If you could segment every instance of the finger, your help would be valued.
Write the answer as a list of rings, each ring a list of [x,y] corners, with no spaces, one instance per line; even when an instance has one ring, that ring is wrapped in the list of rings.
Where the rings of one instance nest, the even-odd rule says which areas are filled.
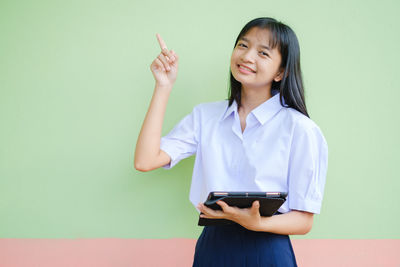
[[[177,56],[174,50],[170,50],[170,54],[171,54],[174,60],[178,57]]]
[[[169,61],[168,59],[169,62],[173,62],[175,59],[171,52],[168,49],[165,43],[165,42],[159,34],[157,32],[156,36],[158,40],[159,44],[163,54],[168,57]]]
[[[239,208],[230,206],[226,203],[223,201],[217,201],[217,203],[220,207],[221,206],[223,213],[227,216],[234,216],[238,214],[239,210]]]
[[[254,209],[258,209],[259,207],[259,200],[258,202],[257,200],[252,203],[252,208]]]
[[[174,58],[174,60],[173,64],[176,64],[177,66],[179,59],[178,53],[177,55],[176,52],[172,50],[171,51]]]
[[[204,211],[204,207],[203,203],[199,203],[197,207],[202,214]]]
[[[218,217],[218,218],[222,216],[223,216],[223,212],[221,211],[217,211],[207,207],[203,204],[202,205],[202,211],[206,216],[211,217],[215,217],[213,218]]]
[[[169,63],[172,63],[175,59],[173,55],[170,51],[167,50],[169,49],[164,49],[161,51],[162,53],[167,59]]]
[[[200,217],[204,218],[208,218],[217,219],[225,218],[224,214],[221,211],[213,213],[205,212],[205,211],[201,213],[203,214],[200,214]]]
[[[222,210],[225,212],[229,210],[230,206],[226,203],[223,201],[218,201],[216,202],[220,207],[221,205]]]
[[[260,206],[259,201],[255,201],[252,203],[252,207],[251,209],[253,213],[259,213],[259,208]]]
[[[167,49],[167,47],[164,41],[161,36],[157,33],[156,36],[160,46],[161,50]]]
[[[210,208],[209,208],[203,204],[201,204],[201,211],[206,214],[212,214],[214,210],[213,210]]]
[[[203,203],[199,203],[197,207],[198,207],[198,209],[202,212],[204,212],[204,207]]]
[[[164,68],[168,71],[170,70],[170,65],[166,58],[163,54],[159,54],[158,58],[163,64]]]
[[[172,55],[173,55],[176,60],[179,58],[175,51],[173,50],[171,50]]]
[[[166,70],[162,62],[159,58],[156,58],[155,61],[157,67],[165,72],[166,72]]]

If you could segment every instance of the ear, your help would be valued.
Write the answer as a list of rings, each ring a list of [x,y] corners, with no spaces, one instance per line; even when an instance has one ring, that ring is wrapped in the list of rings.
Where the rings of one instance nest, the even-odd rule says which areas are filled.
[[[275,82],[278,82],[282,80],[282,79],[285,71],[282,67],[277,74],[274,79]]]

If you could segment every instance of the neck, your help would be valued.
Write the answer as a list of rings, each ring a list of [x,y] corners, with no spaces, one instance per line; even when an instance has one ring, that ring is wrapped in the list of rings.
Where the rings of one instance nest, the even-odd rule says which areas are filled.
[[[252,89],[246,88],[242,85],[241,94],[241,106],[240,108],[247,113],[249,112],[258,106],[272,97],[271,94],[271,87],[263,89],[257,88],[259,89]]]

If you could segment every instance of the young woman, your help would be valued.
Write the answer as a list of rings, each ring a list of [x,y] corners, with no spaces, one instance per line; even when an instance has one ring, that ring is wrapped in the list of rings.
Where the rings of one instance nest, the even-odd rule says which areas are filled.
[[[147,171],[161,167],[171,168],[183,158],[196,154],[190,194],[190,199],[204,217],[213,219],[222,218],[232,220],[237,224],[226,226],[205,226],[197,242],[193,266],[297,266],[295,256],[288,235],[305,234],[311,230],[314,214],[319,214],[323,195],[327,169],[328,151],[327,144],[321,130],[309,117],[306,109],[300,64],[300,52],[297,37],[290,27],[271,18],[257,18],[246,24],[237,37],[232,54],[230,66],[231,71],[229,100],[197,105],[190,114],[183,118],[167,136],[161,138],[161,129],[168,98],[177,75],[179,56],[172,50],[168,50],[163,40],[157,35],[162,51],[150,66],[156,82],[154,93],[138,139],[135,155],[135,168],[141,171]],[[273,191],[288,192],[287,200],[273,217],[261,217],[259,211],[259,204],[256,200],[250,209],[231,207],[219,200],[222,211],[211,210],[202,204],[210,191]]]

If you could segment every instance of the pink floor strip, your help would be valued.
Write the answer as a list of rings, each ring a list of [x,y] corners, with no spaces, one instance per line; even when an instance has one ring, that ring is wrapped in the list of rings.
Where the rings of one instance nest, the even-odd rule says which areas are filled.
[[[0,267],[100,267],[170,267],[191,267],[196,240],[187,239],[65,239],[0,239]],[[400,267],[400,239],[359,240],[338,240],[314,239],[312,240],[292,240],[299,267],[325,267],[358,266]]]

